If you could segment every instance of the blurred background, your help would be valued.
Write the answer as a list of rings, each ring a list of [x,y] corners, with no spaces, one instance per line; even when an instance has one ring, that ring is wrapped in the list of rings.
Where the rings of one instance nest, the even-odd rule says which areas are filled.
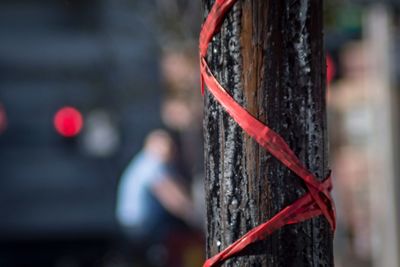
[[[174,173],[183,192],[190,192],[195,215],[184,223],[184,227],[176,229],[159,246],[151,246],[141,255],[156,266],[201,266],[204,259],[202,232],[203,215],[202,98],[200,94],[197,46],[198,34],[202,19],[200,0],[68,0],[62,1],[0,0],[0,267],[28,267],[133,266],[123,252],[134,244],[124,242],[116,215],[120,179],[128,166],[138,165],[131,159],[141,151],[146,151],[145,139],[153,129],[164,127],[174,146]],[[326,0],[325,5],[325,32],[329,83],[327,91],[331,157],[339,222],[335,243],[335,266],[400,267],[399,248],[400,195],[397,191],[400,187],[397,177],[399,173],[398,110],[400,75],[399,61],[400,1]]]

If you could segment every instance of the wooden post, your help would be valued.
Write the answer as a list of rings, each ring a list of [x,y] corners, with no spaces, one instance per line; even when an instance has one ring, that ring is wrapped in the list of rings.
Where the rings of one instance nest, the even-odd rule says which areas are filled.
[[[213,40],[210,46],[207,59],[212,70],[216,77],[235,99],[256,117],[280,134],[309,169],[321,180],[328,176],[325,94],[325,58],[323,49],[322,0],[242,0],[237,2],[227,16],[220,31]],[[252,228],[264,222],[282,209],[296,200],[306,192],[305,186],[301,180],[256,143],[227,115],[211,94],[206,91],[204,113],[205,159],[207,210],[207,256],[211,257],[229,245]],[[287,226],[268,237],[266,241],[255,244],[242,255],[227,261],[223,266],[265,266],[272,267],[333,266],[332,232],[325,218],[320,217],[295,225]],[[208,13],[215,0],[203,0],[204,18]]]

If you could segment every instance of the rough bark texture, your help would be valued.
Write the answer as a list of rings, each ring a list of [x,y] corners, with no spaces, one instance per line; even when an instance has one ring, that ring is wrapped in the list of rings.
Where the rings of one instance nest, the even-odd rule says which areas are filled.
[[[223,23],[221,31],[213,40],[208,52],[208,61],[216,77],[232,96],[255,116],[281,135],[305,164],[320,180],[328,176],[325,101],[325,62],[323,50],[322,15],[322,0],[242,0],[237,2]],[[251,229],[270,218],[286,206],[292,203],[306,192],[302,181],[243,132],[207,91],[205,98],[205,114],[204,123],[207,212],[207,257],[214,255]],[[265,266],[272,267],[333,266],[332,235],[330,228],[325,218],[319,217],[300,224],[286,227],[278,231],[266,240],[253,246],[243,255],[227,261],[223,266]],[[215,0],[203,0],[204,16],[208,13]]]

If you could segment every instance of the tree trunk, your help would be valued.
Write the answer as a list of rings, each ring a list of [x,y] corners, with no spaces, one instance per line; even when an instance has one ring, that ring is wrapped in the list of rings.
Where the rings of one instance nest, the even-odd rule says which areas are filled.
[[[216,77],[232,96],[254,116],[281,135],[300,159],[321,181],[328,175],[325,94],[325,59],[323,50],[322,15],[322,0],[241,0],[236,3],[225,19],[221,29],[210,45],[207,59],[212,70]],[[307,192],[304,184],[301,180],[242,131],[210,94],[206,90],[204,123],[207,212],[207,257],[213,256],[251,229],[267,220]],[[333,266],[332,232],[325,218],[321,216],[302,223],[285,227],[268,237],[265,241],[254,244],[243,254],[227,261],[223,266],[265,266],[272,267]],[[203,0],[204,13],[207,14],[215,0]]]

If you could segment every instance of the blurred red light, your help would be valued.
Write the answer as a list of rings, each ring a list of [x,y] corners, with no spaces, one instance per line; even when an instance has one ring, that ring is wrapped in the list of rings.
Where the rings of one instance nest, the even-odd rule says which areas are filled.
[[[83,126],[83,118],[81,114],[76,108],[70,107],[64,107],[60,109],[59,109],[55,115],[54,118],[54,126],[57,132],[61,135],[65,137],[73,137],[79,134]]]
[[[6,112],[3,106],[2,105],[1,103],[0,105],[0,134],[4,132],[6,130],[7,126],[7,117]]]
[[[328,86],[331,83],[336,73],[335,63],[334,62],[332,58],[328,53],[326,57],[327,71],[327,80]]]

